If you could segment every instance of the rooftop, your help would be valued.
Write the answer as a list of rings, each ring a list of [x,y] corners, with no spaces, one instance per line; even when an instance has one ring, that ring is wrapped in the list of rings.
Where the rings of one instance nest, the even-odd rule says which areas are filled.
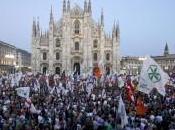
[[[10,44],[3,41],[0,41],[0,46],[3,45],[1,46],[6,46],[17,50],[18,51],[24,52],[25,53],[29,53],[29,54],[31,53],[27,51],[16,47],[15,46]]]
[[[6,46],[16,49],[16,47],[15,46],[2,41],[0,41],[0,45]]]

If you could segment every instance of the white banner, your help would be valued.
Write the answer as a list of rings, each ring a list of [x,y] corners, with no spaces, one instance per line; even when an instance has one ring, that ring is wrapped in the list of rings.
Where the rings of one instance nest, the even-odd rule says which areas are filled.
[[[147,94],[149,94],[152,89],[155,88],[157,89],[160,94],[164,96],[165,94],[165,89],[164,87],[167,82],[168,82],[169,78],[169,77],[161,68],[152,58],[148,57],[147,56],[145,61],[144,61],[140,76],[139,85],[139,91],[143,92]]]
[[[29,98],[30,88],[28,87],[19,87],[21,88],[16,88],[17,94],[18,96],[26,98]]]
[[[118,113],[121,119],[121,126],[122,128],[126,125],[128,124],[128,119],[125,108],[125,105],[122,99],[121,94],[120,97],[119,102]]]
[[[118,87],[120,88],[124,87],[125,83],[121,76],[119,76],[118,79]]]

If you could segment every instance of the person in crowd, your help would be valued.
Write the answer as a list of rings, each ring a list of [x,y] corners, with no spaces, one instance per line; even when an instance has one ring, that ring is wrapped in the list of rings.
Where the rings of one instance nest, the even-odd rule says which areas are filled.
[[[175,87],[167,84],[165,87],[166,89],[166,94],[163,98],[155,89],[148,95],[142,93],[137,90],[138,80],[137,78],[132,78],[126,75],[110,75],[98,77],[91,75],[83,76],[75,74],[71,75],[66,75],[65,70],[62,75],[50,75],[26,73],[6,74],[0,75],[0,130],[171,130],[175,129]],[[120,95],[122,96],[126,111],[128,122],[123,128],[121,124],[122,120],[118,113],[119,101]],[[25,98],[20,96],[16,89],[21,87],[29,87],[29,97]],[[118,83],[118,76],[121,76],[125,83],[121,88]],[[128,96],[133,96],[129,98]]]

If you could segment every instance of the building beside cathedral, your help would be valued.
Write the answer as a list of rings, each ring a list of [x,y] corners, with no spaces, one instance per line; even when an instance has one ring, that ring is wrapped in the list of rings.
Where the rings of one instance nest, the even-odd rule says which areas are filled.
[[[173,73],[175,73],[175,54],[170,54],[168,44],[166,43],[163,55],[159,56],[151,56],[161,67],[164,71],[171,75]],[[135,75],[140,74],[143,62],[145,59],[145,57],[136,57],[128,56],[126,57],[122,57],[121,64],[121,69],[128,74]]]
[[[0,74],[3,73],[7,73],[5,72],[10,73],[14,73],[15,69],[16,61],[15,53],[16,55],[16,47],[10,44],[3,41],[0,41]]]
[[[49,26],[49,28],[47,31],[43,32],[40,26],[39,19],[33,21],[32,38],[31,47],[32,45],[32,68],[33,72],[52,73],[56,73],[60,74],[61,72],[65,71],[70,73],[75,71],[79,73],[82,72],[86,73],[89,72],[94,72],[99,71],[100,68],[104,68],[102,69],[106,71],[103,73],[107,73],[118,72],[120,69],[120,54],[119,50],[120,46],[120,32],[118,23],[114,23],[112,30],[112,35],[105,33],[104,26],[104,16],[103,11],[101,12],[100,21],[96,22],[92,17],[91,1],[85,0],[84,4],[84,8],[81,8],[78,4],[71,8],[70,0],[66,1],[64,0],[62,10],[62,18],[56,21],[51,8]]]
[[[0,41],[0,74],[3,73],[15,73],[17,71],[21,71],[25,72],[27,71],[31,71],[31,53],[28,52],[28,51],[21,49],[20,49],[15,46],[10,44],[3,41]]]
[[[166,43],[163,55],[159,56],[152,56],[152,57],[161,67],[164,71],[170,74],[173,73],[175,73],[175,54],[171,54],[169,51],[169,48],[167,43]]]

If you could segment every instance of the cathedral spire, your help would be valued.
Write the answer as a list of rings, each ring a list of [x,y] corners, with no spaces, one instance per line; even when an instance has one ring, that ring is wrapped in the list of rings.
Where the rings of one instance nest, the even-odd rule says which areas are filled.
[[[54,20],[53,15],[52,6],[51,7],[50,18],[50,22],[51,24]]]
[[[47,30],[45,30],[45,38],[47,38]]]
[[[104,26],[104,16],[103,9],[102,7],[101,16],[101,25]]]
[[[49,38],[49,31],[47,29],[47,38]]]
[[[164,51],[164,55],[166,56],[169,55],[169,48],[167,42],[166,43]]]
[[[37,34],[39,37],[40,33],[40,28],[39,17],[37,17]]]
[[[91,5],[91,0],[89,0],[88,7],[88,11],[91,15],[92,12]]]
[[[41,28],[40,32],[40,36],[43,37],[43,33]]]
[[[67,3],[67,12],[70,12],[70,0],[68,0]]]
[[[84,3],[84,12],[88,12],[87,1],[88,0],[85,0]]]
[[[117,22],[116,31],[116,38],[118,38],[120,34],[120,32],[119,21]]]
[[[39,17],[37,17],[37,31],[41,30],[40,29]]]
[[[63,0],[63,13],[67,12],[66,11],[66,0]]]
[[[33,19],[32,32],[32,34],[35,38],[36,36],[36,30],[37,32],[36,27],[36,22],[34,17]]]
[[[115,37],[116,29],[116,22],[114,21],[112,32],[112,37]]]

